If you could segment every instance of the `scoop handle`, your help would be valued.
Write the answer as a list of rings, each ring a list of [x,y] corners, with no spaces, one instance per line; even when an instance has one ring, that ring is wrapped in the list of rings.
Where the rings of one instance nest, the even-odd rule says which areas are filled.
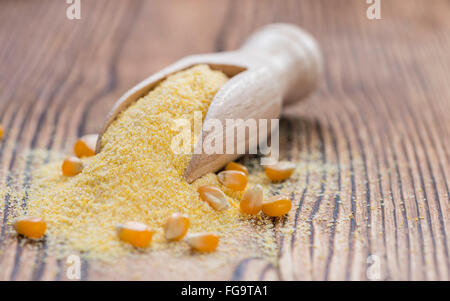
[[[284,104],[292,103],[301,99],[316,88],[322,68],[322,56],[318,45],[314,38],[296,25],[281,23],[275,23],[263,27],[248,38],[239,51],[247,56],[258,57],[262,63],[273,69],[274,77],[282,84],[283,100]]]

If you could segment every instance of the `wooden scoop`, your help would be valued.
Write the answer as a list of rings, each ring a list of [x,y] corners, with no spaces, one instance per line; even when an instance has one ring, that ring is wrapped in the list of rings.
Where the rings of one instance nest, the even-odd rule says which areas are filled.
[[[212,70],[220,70],[231,78],[216,94],[210,106],[205,119],[218,119],[225,125],[225,119],[273,119],[279,117],[283,103],[290,103],[300,100],[315,88],[320,74],[322,62],[320,51],[314,39],[307,33],[298,27],[290,24],[272,24],[264,27],[252,35],[239,50],[227,52],[189,56],[182,59],[146,79],[131,89],[117,101],[108,116],[104,127],[97,142],[96,152],[101,151],[101,136],[118,115],[132,103],[145,95],[169,75],[199,64],[208,64]],[[185,172],[185,177],[189,183],[209,172],[214,172],[220,169],[228,162],[234,160],[242,154],[202,154],[193,154],[190,162]],[[244,139],[235,141],[235,145],[245,145],[246,149],[259,141],[250,138],[245,135]],[[202,129],[201,137],[205,138],[209,133]],[[227,135],[226,127],[223,133],[224,142]]]

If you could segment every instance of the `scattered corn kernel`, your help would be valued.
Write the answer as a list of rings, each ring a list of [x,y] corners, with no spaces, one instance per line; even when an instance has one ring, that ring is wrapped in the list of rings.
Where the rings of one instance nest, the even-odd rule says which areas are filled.
[[[148,226],[142,223],[136,222],[128,222],[124,224],[116,226],[119,238],[123,241],[128,243],[134,246],[143,248],[148,246],[151,242],[153,234],[153,230],[150,230]]]
[[[80,158],[93,156],[95,155],[95,151],[98,138],[98,134],[89,134],[91,135],[86,135],[77,140],[74,146],[74,152],[76,156]]]
[[[215,251],[217,247],[219,242],[219,236],[213,233],[198,233],[196,234],[191,234],[187,236],[185,240],[190,246],[193,249],[200,252],[210,252]]]
[[[266,201],[263,202],[262,209],[263,213],[267,215],[267,216],[276,217],[282,216],[286,214],[290,211],[292,204],[291,200],[286,196],[284,195],[278,195],[270,198]]]
[[[189,218],[185,215],[178,213],[174,213],[168,218],[164,227],[165,235],[166,239],[171,240],[180,240],[186,235],[190,223]]]
[[[30,238],[37,239],[41,238],[45,233],[46,229],[46,224],[43,220],[42,218],[30,216],[26,216],[17,219],[14,225],[16,231],[20,234]]]
[[[65,159],[62,165],[62,172],[64,176],[74,176],[82,172],[83,168],[83,163],[78,157],[72,156]]]
[[[247,190],[244,194],[242,199],[240,203],[240,207],[241,211],[247,214],[254,215],[255,215],[260,212],[262,208],[263,198],[263,191],[262,186],[258,184],[253,187]]]
[[[225,186],[230,189],[240,191],[244,190],[247,185],[248,180],[247,177],[245,173],[241,171],[231,170],[227,170],[219,173],[218,176],[219,181]]]
[[[2,140],[4,134],[4,130],[2,126],[0,124],[0,140]]]
[[[235,162],[230,162],[226,165],[225,170],[234,170],[243,172],[247,177],[248,175],[248,169],[243,165],[239,163]]]
[[[200,196],[201,199],[206,202],[217,211],[221,211],[230,208],[230,205],[224,192],[218,188],[214,186],[210,186],[206,185],[207,186],[202,186],[198,187],[198,192]]]
[[[293,173],[295,169],[296,165],[294,163],[285,161],[282,161],[275,164],[268,166],[265,168],[265,172],[268,177],[271,181],[276,182],[282,181],[289,178]]]

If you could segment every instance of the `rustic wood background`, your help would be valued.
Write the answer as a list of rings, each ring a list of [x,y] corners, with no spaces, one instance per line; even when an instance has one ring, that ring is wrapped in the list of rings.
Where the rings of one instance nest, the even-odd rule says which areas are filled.
[[[279,256],[277,265],[268,264],[256,258],[248,258],[224,269],[220,275],[194,274],[194,279],[212,279],[355,280],[366,279],[368,255],[377,255],[381,261],[381,278],[391,280],[450,280],[449,243],[449,215],[450,37],[450,1],[382,0],[382,20],[368,20],[366,16],[367,1],[321,0],[259,0],[211,1],[82,0],[82,20],[67,20],[65,1],[1,0],[0,6],[0,122],[7,132],[0,146],[0,166],[3,173],[19,168],[18,157],[22,149],[38,147],[59,150],[69,148],[75,137],[99,130],[105,115],[119,96],[132,86],[152,73],[188,54],[235,49],[256,27],[273,22],[290,22],[302,26],[317,38],[323,49],[325,61],[323,81],[317,94],[289,110],[282,122],[284,138],[291,142],[282,145],[284,154],[296,154],[316,144],[323,161],[349,166],[351,171],[339,170],[337,184],[350,190],[334,195],[327,207],[320,195],[311,205],[312,211],[304,211],[302,197],[313,183],[298,183],[302,190],[295,194],[295,206],[288,219],[309,220],[311,245],[294,243],[298,230],[290,236],[278,235]],[[8,209],[4,208],[0,247],[0,280],[31,279],[38,280],[65,279],[63,262],[52,259],[43,243],[27,249],[5,235],[5,222]],[[130,278],[129,273],[114,275],[96,272],[89,262],[83,261],[82,280]],[[140,279],[174,279],[180,276],[153,272]],[[324,210],[331,226],[324,232],[316,213]],[[323,173],[322,195],[327,196],[329,175]],[[336,221],[349,212],[352,217],[345,224]],[[359,159],[361,168],[352,168],[355,158]]]

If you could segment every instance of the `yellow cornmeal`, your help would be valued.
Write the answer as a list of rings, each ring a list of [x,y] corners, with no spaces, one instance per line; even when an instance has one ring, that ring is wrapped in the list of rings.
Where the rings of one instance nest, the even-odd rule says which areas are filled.
[[[229,210],[218,212],[199,199],[197,188],[199,184],[209,184],[220,185],[215,174],[208,174],[190,186],[183,177],[183,173],[189,161],[190,154],[177,155],[170,148],[172,139],[178,132],[171,130],[175,118],[186,118],[193,120],[193,111],[201,111],[204,117],[215,94],[228,79],[224,74],[218,71],[212,71],[207,65],[198,65],[169,77],[148,94],[129,107],[111,124],[102,139],[102,151],[93,157],[83,159],[84,168],[82,173],[74,177],[64,177],[61,173],[61,161],[46,165],[35,173],[29,197],[27,214],[42,217],[46,220],[48,238],[52,241],[63,241],[69,248],[86,252],[93,256],[109,254],[117,256],[128,248],[118,240],[115,230],[117,224],[129,221],[143,222],[156,231],[151,248],[165,247],[162,228],[167,217],[174,212],[181,212],[189,215],[191,224],[188,232],[211,231],[224,235],[233,231],[246,221],[240,214],[235,200],[229,198],[233,206]],[[230,195],[239,196],[228,191],[221,186]]]

